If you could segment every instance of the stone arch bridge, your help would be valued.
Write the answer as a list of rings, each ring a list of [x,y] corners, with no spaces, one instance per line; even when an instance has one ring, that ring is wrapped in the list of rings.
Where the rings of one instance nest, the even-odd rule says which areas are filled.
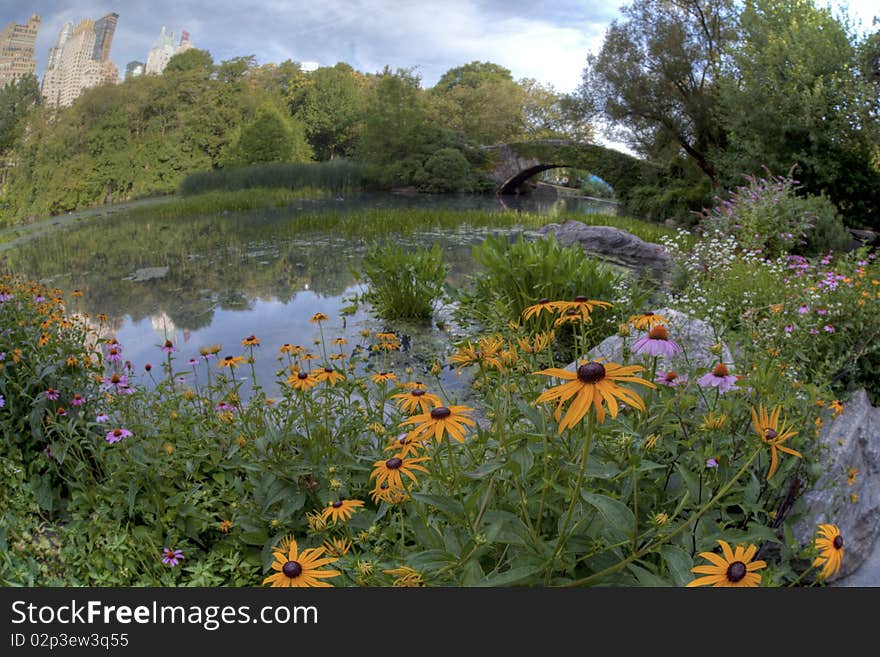
[[[491,175],[495,182],[497,194],[518,194],[526,181],[541,171],[562,167],[570,167],[586,170],[598,176],[611,185],[619,199],[625,199],[632,188],[650,182],[653,167],[645,162],[616,150],[593,144],[579,144],[563,140],[541,140],[483,147],[492,160]]]

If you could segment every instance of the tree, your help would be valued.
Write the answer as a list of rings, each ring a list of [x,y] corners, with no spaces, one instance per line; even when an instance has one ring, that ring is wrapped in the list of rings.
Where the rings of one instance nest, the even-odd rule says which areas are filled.
[[[434,93],[444,94],[459,86],[477,87],[486,82],[493,82],[513,81],[511,71],[497,64],[489,62],[474,61],[467,64],[450,69],[441,77],[433,88]]]
[[[856,40],[828,8],[817,8],[812,0],[747,0],[739,19],[740,38],[732,54],[730,73],[720,84],[723,122],[731,143],[722,159],[727,181],[739,184],[742,174],[760,173],[765,165],[775,174],[784,174],[795,165],[797,177],[806,193],[830,195],[848,220],[880,225],[880,175],[872,163],[873,147],[880,142],[877,113],[880,88],[872,84],[863,67],[863,57]]]
[[[19,127],[23,119],[32,108],[39,105],[42,100],[36,76],[28,75],[6,84],[0,91],[0,154],[9,150],[18,137]]]
[[[257,112],[253,119],[242,127],[236,150],[238,164],[248,164],[266,162],[304,161],[309,159],[309,148],[303,134],[302,128],[283,116],[278,110],[270,105],[263,105]]]
[[[735,35],[730,26],[735,15],[732,0],[634,0],[633,4],[622,9],[625,20],[611,22],[599,53],[588,57],[579,92],[587,106],[617,125],[616,135],[642,154],[671,160],[683,150],[714,183],[717,169],[712,159],[712,151],[725,146],[726,136],[718,121],[716,80],[727,48]]]
[[[374,80],[366,103],[364,128],[360,143],[359,154],[367,161],[378,164],[387,164],[404,159],[419,149],[427,133],[424,129],[428,116],[422,96],[419,79],[411,69],[399,69],[394,73],[386,66],[382,74]]]
[[[216,73],[217,79],[223,82],[236,82],[245,79],[257,67],[256,58],[253,54],[248,56],[236,57],[232,59],[223,61],[216,69]]]
[[[586,113],[579,99],[572,96],[558,93],[551,85],[544,85],[531,78],[524,78],[518,82],[523,91],[523,102],[522,109],[526,139],[537,139],[560,138],[586,143],[593,140],[593,128],[585,118]]]
[[[355,72],[348,64],[339,63],[332,67],[321,67],[311,73],[312,84],[304,90],[303,99],[296,112],[296,116],[304,123],[307,136],[319,160],[327,160],[351,154],[363,117],[363,98]]]
[[[166,73],[172,73],[192,71],[196,71],[207,77],[213,74],[215,68],[212,57],[208,51],[194,48],[191,48],[170,58],[163,72]]]

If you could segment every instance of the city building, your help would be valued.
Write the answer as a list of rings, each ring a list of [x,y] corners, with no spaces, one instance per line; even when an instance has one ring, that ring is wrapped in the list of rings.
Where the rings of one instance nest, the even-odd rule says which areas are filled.
[[[145,63],[138,61],[130,61],[126,66],[124,77],[125,80],[143,75],[145,71]]]
[[[190,34],[186,30],[182,31],[181,37],[177,46],[174,45],[174,32],[166,33],[166,27],[163,26],[158,38],[149,52],[146,63],[145,69],[145,73],[150,74],[162,74],[169,60],[175,55],[186,51],[194,47],[190,41]]]
[[[112,42],[119,15],[112,12],[97,20],[82,20],[72,30],[69,22],[60,31],[56,44],[50,51],[46,70],[43,77],[42,94],[47,104],[61,107],[71,105],[82,92],[98,85],[118,82],[118,70],[109,58]]]
[[[0,33],[0,87],[24,76],[36,74],[36,62],[34,58],[34,48],[41,17],[34,13],[25,25],[21,25],[11,22]]]

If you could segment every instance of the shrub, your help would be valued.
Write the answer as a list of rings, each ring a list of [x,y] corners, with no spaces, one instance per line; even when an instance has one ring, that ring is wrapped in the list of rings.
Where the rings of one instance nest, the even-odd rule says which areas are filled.
[[[403,319],[429,320],[433,315],[435,304],[442,295],[444,283],[450,267],[444,263],[442,250],[436,242],[431,249],[420,248],[408,251],[398,244],[388,243],[381,245],[374,243],[369,249],[362,263],[363,275],[369,286],[362,298],[372,304],[378,315],[386,320]]]
[[[460,190],[466,187],[470,173],[470,166],[466,158],[457,148],[442,148],[435,151],[424,163],[424,178],[420,181],[419,188],[424,191],[439,192],[448,192]]]

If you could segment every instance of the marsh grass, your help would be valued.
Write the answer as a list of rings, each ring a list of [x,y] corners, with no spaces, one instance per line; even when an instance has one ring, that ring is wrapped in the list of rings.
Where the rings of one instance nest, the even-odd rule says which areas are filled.
[[[178,189],[179,194],[187,196],[220,190],[231,191],[260,188],[297,190],[302,189],[321,189],[334,194],[347,193],[361,189],[363,185],[363,165],[343,160],[335,160],[330,162],[294,163],[271,163],[251,165],[244,167],[220,169],[192,174],[183,179]]]

